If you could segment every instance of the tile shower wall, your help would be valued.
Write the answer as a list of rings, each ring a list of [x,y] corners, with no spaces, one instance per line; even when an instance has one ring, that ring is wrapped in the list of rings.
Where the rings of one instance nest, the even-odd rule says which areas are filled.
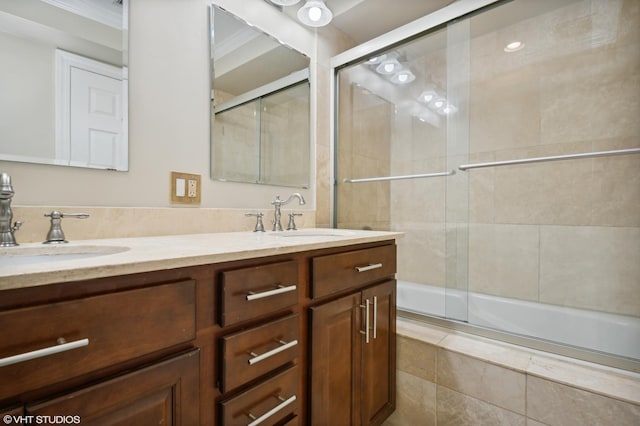
[[[384,424],[385,426],[414,425],[521,425],[525,426],[544,425],[636,425],[640,419],[640,375],[585,363],[583,365],[520,348],[401,319],[398,324],[397,371],[398,383],[397,410]]]

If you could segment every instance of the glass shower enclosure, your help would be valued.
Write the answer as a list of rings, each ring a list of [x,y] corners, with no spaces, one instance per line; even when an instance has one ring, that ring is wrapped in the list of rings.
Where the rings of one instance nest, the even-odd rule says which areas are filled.
[[[635,0],[516,0],[492,3],[483,8],[455,16],[363,56],[335,65],[335,152],[334,224],[340,228],[404,231],[405,237],[398,240],[398,309],[431,318],[439,318],[541,342],[634,363],[640,360],[640,154],[640,6]]]

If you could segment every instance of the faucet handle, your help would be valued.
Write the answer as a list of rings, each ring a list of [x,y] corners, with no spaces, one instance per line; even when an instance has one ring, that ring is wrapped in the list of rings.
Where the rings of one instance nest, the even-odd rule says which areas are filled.
[[[67,217],[83,219],[88,218],[90,215],[86,213],[63,213],[54,210],[50,213],[44,214],[45,217],[51,217],[50,228],[46,237],[45,244],[68,243],[65,239],[64,233],[61,227],[61,218]]]
[[[254,216],[257,218],[255,227],[254,232],[265,232],[265,230],[262,219],[264,215],[261,211],[256,213],[247,213],[244,215],[250,217]]]
[[[44,214],[45,217],[49,217],[53,219],[57,219],[67,217],[84,219],[90,217],[90,215],[86,213],[62,213],[58,211],[53,211],[50,213]]]
[[[289,220],[287,228],[287,230],[297,230],[295,222],[295,216],[301,216],[304,214],[300,213],[295,213],[293,212],[288,214],[289,216]]]

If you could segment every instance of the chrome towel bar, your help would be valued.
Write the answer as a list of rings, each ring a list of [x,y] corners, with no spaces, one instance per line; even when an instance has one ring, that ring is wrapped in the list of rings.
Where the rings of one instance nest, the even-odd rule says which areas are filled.
[[[444,172],[433,173],[423,174],[403,175],[397,176],[375,177],[370,178],[348,179],[343,180],[344,183],[357,183],[370,182],[387,181],[409,179],[429,178],[433,177],[450,176],[454,175],[456,173],[455,170],[450,170],[452,171]]]
[[[469,164],[465,164],[458,166],[458,169],[464,171],[471,169],[502,166],[534,163],[554,161],[600,157],[621,155],[636,154],[640,153],[640,148],[631,148],[629,149],[614,150],[561,155],[553,156],[528,158],[522,159],[500,161]]]

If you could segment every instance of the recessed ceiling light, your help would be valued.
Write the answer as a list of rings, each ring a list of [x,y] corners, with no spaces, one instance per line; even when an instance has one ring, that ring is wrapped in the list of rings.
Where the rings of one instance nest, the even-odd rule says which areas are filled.
[[[455,106],[449,103],[446,103],[443,107],[439,108],[437,112],[442,115],[446,115],[453,114],[459,110]]]
[[[396,59],[389,59],[383,61],[376,67],[376,71],[380,74],[387,75],[391,75],[400,70],[402,66]]]
[[[366,61],[367,64],[378,64],[384,60],[385,60],[387,56],[386,54],[381,54],[383,55],[376,56],[371,58]]]
[[[514,52],[522,49],[525,47],[525,43],[520,41],[515,41],[511,42],[506,45],[503,50],[508,53]]]
[[[438,96],[436,91],[432,89],[427,89],[422,92],[418,98],[419,101],[423,103],[427,104],[433,100],[434,98]]]
[[[398,72],[394,74],[391,78],[391,82],[395,83],[396,84],[406,84],[410,83],[415,80],[415,76],[410,70],[406,69]]]

